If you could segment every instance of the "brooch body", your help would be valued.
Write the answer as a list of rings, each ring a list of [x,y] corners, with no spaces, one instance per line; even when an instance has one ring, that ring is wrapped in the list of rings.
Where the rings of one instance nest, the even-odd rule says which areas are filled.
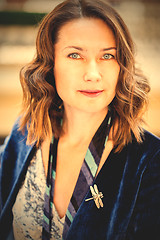
[[[84,201],[87,201],[94,200],[95,204],[96,204],[97,208],[103,207],[103,201],[102,203],[103,194],[101,191],[100,193],[96,184],[95,183],[93,187],[91,186],[90,185],[90,189],[92,196],[92,198],[89,198]]]

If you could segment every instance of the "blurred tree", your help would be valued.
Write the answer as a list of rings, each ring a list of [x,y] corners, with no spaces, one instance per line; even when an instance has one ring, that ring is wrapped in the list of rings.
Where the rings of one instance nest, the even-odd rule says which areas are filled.
[[[6,0],[6,2],[11,3],[23,3],[27,1],[28,0]]]

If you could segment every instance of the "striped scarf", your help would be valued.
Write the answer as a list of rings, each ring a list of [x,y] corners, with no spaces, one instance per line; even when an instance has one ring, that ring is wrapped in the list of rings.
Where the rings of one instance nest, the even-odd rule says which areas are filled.
[[[66,213],[64,226],[63,233],[63,239],[66,239],[67,234],[70,226],[80,206],[95,178],[98,168],[108,137],[111,124],[111,113],[109,110],[108,113],[100,126],[93,137],[90,143],[85,156],[79,175],[74,191],[72,196]],[[43,240],[49,240],[51,236],[50,236],[52,220],[53,215],[52,214],[53,199],[55,179],[56,175],[56,166],[57,150],[58,140],[53,137],[52,141],[50,145],[49,163],[48,167],[47,182],[45,197],[44,212],[43,224],[42,237]]]

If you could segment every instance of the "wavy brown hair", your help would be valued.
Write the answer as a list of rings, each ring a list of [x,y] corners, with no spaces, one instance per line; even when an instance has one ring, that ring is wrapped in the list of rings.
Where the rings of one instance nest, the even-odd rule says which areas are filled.
[[[42,20],[40,24],[36,42],[36,55],[33,61],[21,69],[20,76],[21,83],[23,90],[23,105],[20,124],[20,130],[24,129],[27,124],[28,136],[27,142],[30,144],[36,142],[38,146],[46,137],[51,137],[53,133],[56,137],[60,136],[61,130],[61,120],[63,117],[63,110],[60,108],[62,101],[58,95],[55,87],[54,72],[54,46],[58,39],[58,35],[59,31],[63,25],[72,20],[86,17],[102,19],[112,30],[116,39],[117,53],[117,60],[120,66],[120,72],[116,90],[116,95],[111,104],[110,104],[113,111],[113,129],[114,131],[113,138],[117,151],[121,150],[123,146],[132,140],[133,134],[139,143],[142,141],[143,130],[141,126],[143,121],[142,118],[143,113],[146,108],[148,100],[147,94],[150,89],[147,79],[135,68],[134,51],[134,45],[127,27],[122,19],[116,11],[108,4],[101,0],[67,0],[60,4]]]

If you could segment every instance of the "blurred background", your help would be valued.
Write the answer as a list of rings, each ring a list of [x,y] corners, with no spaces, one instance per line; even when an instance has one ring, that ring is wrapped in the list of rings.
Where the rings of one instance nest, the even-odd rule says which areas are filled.
[[[22,66],[31,61],[35,53],[35,43],[38,26],[39,21],[59,3],[63,1],[51,0],[0,0],[0,140],[1,144],[6,135],[8,135],[19,112],[21,107],[22,93],[19,78],[19,72]],[[148,111],[145,116],[147,125],[144,127],[160,137],[160,129],[159,125],[160,119],[160,73],[159,75],[160,62],[160,0],[109,0],[110,4],[118,11],[127,24],[136,45],[136,58],[137,66],[141,68],[144,73],[149,79],[151,85],[150,102]]]

